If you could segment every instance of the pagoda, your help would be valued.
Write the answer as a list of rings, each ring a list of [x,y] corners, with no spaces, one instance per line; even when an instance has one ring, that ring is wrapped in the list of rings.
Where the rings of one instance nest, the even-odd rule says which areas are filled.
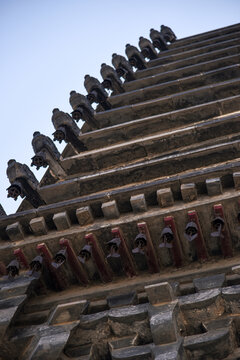
[[[15,214],[6,215],[4,209],[0,207],[0,360],[137,360],[240,359],[240,55],[240,23],[230,26],[181,39],[167,26],[150,30],[149,39],[140,36],[138,47],[127,43],[124,57],[114,52],[111,65],[103,63],[100,70],[101,80],[86,74],[84,81],[87,96],[74,90],[70,92],[71,115],[58,108],[53,109],[52,118],[54,132],[52,137],[34,131],[32,142],[33,152],[29,157],[30,167],[14,159],[9,160],[7,168],[9,201],[22,197],[22,203]],[[39,183],[34,174],[41,166],[47,169]],[[56,143],[66,142],[65,150],[59,153]]]

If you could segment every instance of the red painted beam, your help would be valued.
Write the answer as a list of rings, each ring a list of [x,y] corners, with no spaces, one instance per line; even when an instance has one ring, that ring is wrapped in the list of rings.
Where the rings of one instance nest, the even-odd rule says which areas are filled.
[[[23,253],[22,249],[18,248],[19,249],[15,249],[14,252],[13,252],[16,258],[19,262],[21,267],[25,268],[23,269],[28,269],[29,267],[29,265],[24,253]]]
[[[99,245],[95,235],[91,233],[85,235],[85,238],[88,245],[91,245],[92,249],[92,256],[97,267],[100,276],[103,282],[109,282],[112,280],[112,276],[111,271],[108,265],[105,260],[105,257],[101,248]]]
[[[223,206],[221,204],[217,204],[213,206],[215,218],[216,217],[220,217],[224,220],[224,224],[221,229],[220,239],[221,243],[221,250],[224,257],[232,257],[233,255],[232,244],[230,235],[226,220],[224,214]]]
[[[159,272],[159,265],[157,260],[156,253],[155,249],[154,249],[150,234],[148,228],[147,224],[144,222],[137,224],[139,232],[145,235],[147,240],[146,251],[146,257],[149,269],[149,270],[151,273],[155,273]]]
[[[170,228],[171,229],[174,236],[174,240],[172,249],[172,253],[174,261],[175,266],[177,267],[181,267],[183,263],[182,251],[181,249],[179,237],[177,232],[175,222],[173,216],[166,216],[168,217],[164,217],[164,222],[165,226]]]
[[[63,290],[67,287],[67,281],[66,279],[61,272],[61,268],[54,268],[52,265],[53,258],[48,248],[45,243],[42,243],[37,245],[37,250],[43,257],[44,262],[50,273],[53,277],[58,289]]]
[[[78,259],[68,239],[63,238],[61,239],[60,239],[59,243],[61,247],[65,247],[67,249],[68,261],[71,268],[79,283],[86,285],[89,283],[89,280],[85,270],[84,269],[82,265]]]
[[[193,241],[195,242],[197,255],[199,260],[202,261],[206,261],[208,257],[207,248],[206,249],[206,244],[203,237],[202,232],[197,213],[195,210],[190,210],[192,211],[188,211],[188,217],[190,221],[195,223],[198,229],[197,236]]]
[[[111,230],[113,237],[119,238],[121,241],[119,248],[119,252],[123,266],[125,272],[128,277],[132,277],[136,275],[136,272],[133,261],[126,243],[121,230],[120,228],[116,227]]]

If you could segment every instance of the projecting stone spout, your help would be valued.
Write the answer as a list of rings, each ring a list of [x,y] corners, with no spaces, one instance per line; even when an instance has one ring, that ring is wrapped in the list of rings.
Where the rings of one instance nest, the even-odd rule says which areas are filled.
[[[139,70],[142,70],[147,68],[146,63],[144,58],[140,51],[134,46],[127,44],[126,47],[125,52],[128,58],[131,65]]]
[[[94,103],[100,104],[104,110],[108,110],[111,109],[111,104],[107,101],[108,95],[103,86],[99,81],[99,80],[94,77],[87,75],[86,74],[84,82],[84,86],[86,90],[88,93],[87,98],[91,104]]]
[[[12,159],[8,161],[7,176],[11,184],[11,186],[7,189],[8,193],[8,197],[11,197],[17,200],[18,196],[24,197],[36,208],[45,203],[41,198],[38,192],[38,185],[39,185],[38,181],[32,172],[27,165],[16,162],[16,160]]]
[[[56,131],[53,133],[54,137],[54,141],[57,141],[61,143],[63,141],[68,142],[66,143],[71,143],[74,148],[79,152],[87,150],[87,149],[83,143],[79,140],[80,130],[70,115],[56,108],[57,109],[53,109],[52,122]]]
[[[34,132],[33,136],[32,145],[35,155],[32,160],[31,166],[36,166],[37,170],[41,167],[46,167],[49,165],[51,171],[55,177],[59,178],[63,178],[67,175],[61,166],[60,161],[61,156],[58,150],[52,140],[48,137],[44,135],[39,132]]]
[[[139,46],[141,50],[141,54],[142,54],[144,58],[148,58],[150,60],[156,59],[158,57],[157,54],[157,53],[153,45],[150,40],[147,39],[143,37],[140,37],[139,40]]]
[[[130,81],[135,80],[135,76],[132,68],[130,64],[126,59],[126,58],[120,55],[118,55],[114,53],[112,56],[112,63],[116,70],[118,75],[121,77],[122,77],[126,80],[124,81]]]
[[[91,129],[96,129],[100,128],[98,123],[94,117],[94,110],[91,106],[90,102],[89,101],[84,95],[80,94],[73,90],[73,91],[70,92],[70,96],[69,100],[70,104],[73,109],[72,116],[74,120],[78,121],[81,119],[87,123]]]
[[[103,79],[102,86],[105,88],[114,92],[114,94],[122,93],[125,91],[122,85],[122,82],[119,77],[115,69],[112,67],[104,63],[100,65],[102,66],[101,67],[100,72]]]

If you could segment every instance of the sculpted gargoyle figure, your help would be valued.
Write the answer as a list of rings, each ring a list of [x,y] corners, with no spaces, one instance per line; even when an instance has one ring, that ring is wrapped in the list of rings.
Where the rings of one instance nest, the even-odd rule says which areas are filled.
[[[144,58],[148,58],[148,59],[152,60],[157,58],[157,53],[153,45],[150,40],[147,39],[143,37],[140,37],[139,40],[139,47]]]
[[[125,52],[129,60],[130,64],[139,70],[147,69],[146,68],[146,63],[144,58],[140,51],[134,46],[127,44],[126,47]]]
[[[11,184],[11,186],[7,189],[8,193],[8,197],[12,197],[16,201],[19,195],[23,198],[26,197],[27,200],[36,208],[41,205],[45,204],[38,193],[38,186],[39,182],[34,175],[27,165],[19,163],[14,159],[8,160],[7,176]]]
[[[175,34],[172,30],[172,29],[164,25],[161,25],[160,31],[161,29],[161,34],[162,34],[166,42],[168,42],[173,43],[177,38]]]
[[[58,150],[53,142],[49,137],[44,135],[37,131],[33,135],[32,145],[35,155],[32,159],[32,163],[31,166],[36,166],[37,170],[41,167],[45,167],[49,166],[52,173],[59,178],[63,178],[67,175],[61,166],[60,161],[60,154]]]
[[[158,31],[154,29],[150,29],[150,37],[153,43],[153,46],[161,51],[167,50],[168,49],[167,44],[164,38],[163,34]]]
[[[118,75],[121,77],[123,77],[126,81],[130,81],[135,80],[135,76],[132,68],[130,64],[126,59],[126,58],[120,55],[118,55],[114,53],[112,56],[112,63],[116,70]]]
[[[103,86],[99,81],[97,78],[89,76],[90,75],[85,75],[84,82],[84,86],[87,92],[88,92],[87,99],[89,100],[91,104],[94,102],[99,104],[104,108],[102,109],[107,110],[111,109],[111,104],[107,101],[108,95]]]
[[[103,79],[103,80],[102,84],[104,88],[111,90],[115,93],[114,94],[122,93],[126,90],[123,89],[122,82],[119,77],[115,69],[112,67],[104,63],[100,65],[102,66],[101,67],[100,72]]]
[[[59,110],[60,109],[56,108],[54,110],[53,108],[52,122],[56,131],[53,133],[54,137],[54,141],[58,141],[61,143],[63,140],[68,143],[68,142],[71,143],[74,148],[79,152],[87,150],[87,149],[84,144],[80,141],[78,137],[80,133],[80,130],[76,124],[73,119],[69,114]]]
[[[72,112],[72,116],[74,120],[78,121],[81,119],[86,122],[90,127],[92,129],[96,129],[100,128],[98,123],[94,117],[94,110],[91,106],[90,102],[89,101],[84,95],[80,94],[73,90],[73,91],[70,92],[70,97],[69,101],[74,111]]]

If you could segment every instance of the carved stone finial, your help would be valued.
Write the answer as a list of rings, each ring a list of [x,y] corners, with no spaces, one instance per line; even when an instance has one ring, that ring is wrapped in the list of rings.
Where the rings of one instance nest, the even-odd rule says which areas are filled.
[[[168,49],[166,41],[163,35],[163,34],[158,31],[154,29],[150,29],[150,37],[153,43],[153,46],[161,51],[167,50]]]
[[[71,91],[70,94],[69,102],[73,109],[72,115],[73,119],[77,121],[81,119],[87,122],[91,129],[95,129],[99,128],[99,124],[97,122],[94,117],[94,111],[88,99],[83,95],[75,91]]]
[[[33,135],[32,145],[35,155],[32,159],[32,163],[31,166],[36,166],[37,170],[41,167],[46,167],[49,165],[50,169],[54,176],[58,178],[63,178],[67,175],[61,166],[60,161],[60,153],[51,139],[37,131]]]
[[[94,77],[87,75],[85,77],[84,86],[88,93],[87,98],[92,104],[94,102],[99,104],[104,108],[102,109],[107,110],[111,109],[111,104],[107,101],[108,95],[101,83],[100,84],[99,80]]]
[[[135,80],[135,76],[132,68],[130,64],[126,59],[126,58],[120,55],[117,55],[115,52],[112,56],[112,63],[116,70],[119,77],[123,77],[126,81],[130,81]]]
[[[18,196],[24,197],[35,207],[45,204],[38,193],[38,181],[35,176],[32,172],[27,165],[16,162],[16,160],[12,159],[8,161],[7,176],[11,184],[11,185],[8,189],[8,197],[11,197],[17,200]]]
[[[103,79],[103,83],[102,84],[104,88],[111,90],[116,94],[119,93],[123,93],[124,91],[123,86],[122,88],[122,83],[115,69],[112,67],[103,63],[102,65],[101,63],[101,68],[100,72]]]
[[[59,110],[60,109],[54,109],[52,117],[52,122],[56,131],[53,133],[54,137],[54,141],[57,141],[61,143],[63,141],[71,143],[74,148],[79,152],[87,150],[85,146],[79,139],[80,130],[76,124],[73,119],[69,114]]]
[[[156,51],[153,45],[150,40],[143,37],[140,37],[139,40],[139,47],[144,58],[148,58],[150,60],[156,59],[158,56]]]
[[[125,52],[129,60],[130,64],[139,70],[147,69],[146,68],[146,64],[145,60],[143,56],[140,52],[136,47],[129,44],[128,45],[127,43]]]
[[[166,25],[161,25],[160,31],[161,29],[161,34],[162,34],[166,42],[170,42],[171,43],[175,42],[177,38],[175,34],[170,27],[164,26]]]

